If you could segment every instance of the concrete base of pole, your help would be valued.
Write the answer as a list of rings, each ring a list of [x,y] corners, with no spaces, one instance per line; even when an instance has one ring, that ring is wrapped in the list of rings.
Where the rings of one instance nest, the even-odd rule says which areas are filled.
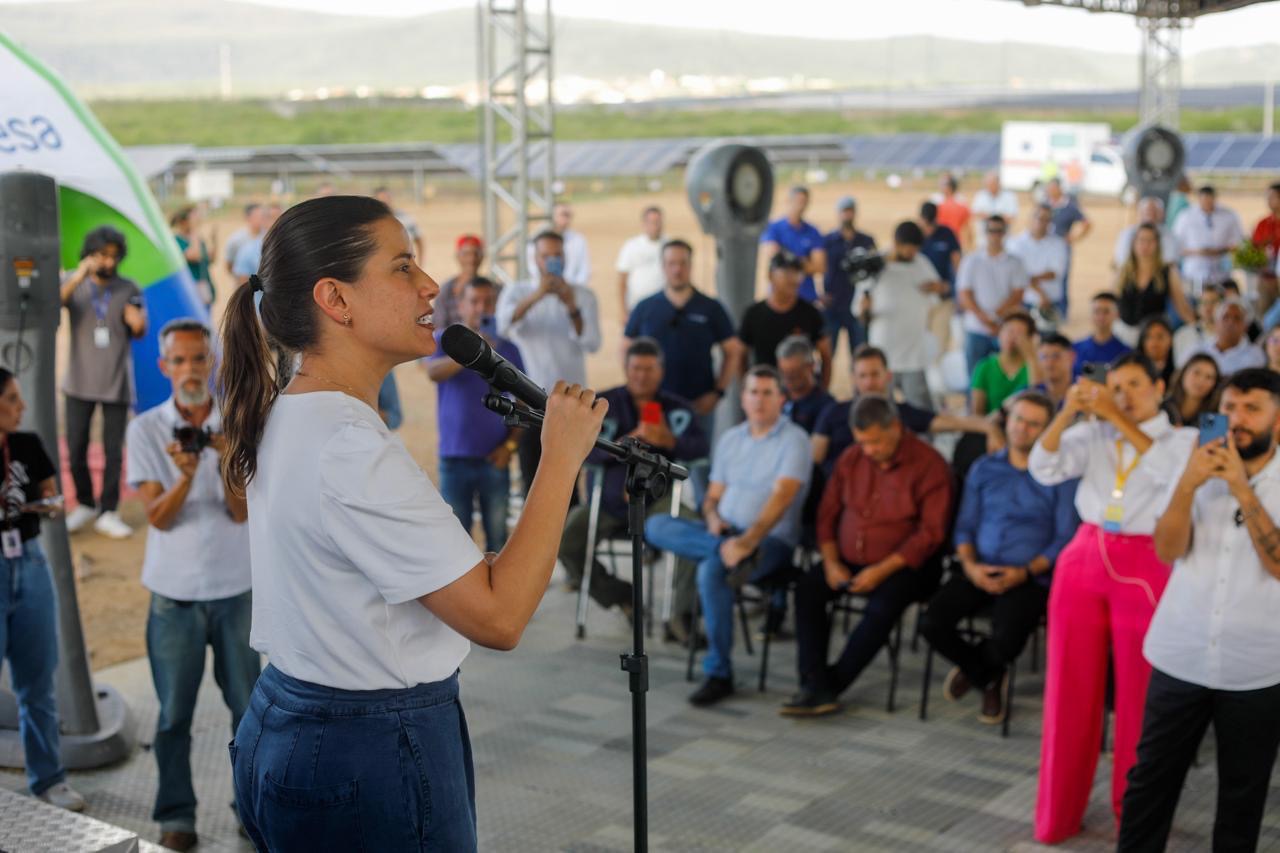
[[[128,708],[120,694],[112,686],[96,685],[94,691],[99,727],[98,731],[86,734],[61,733],[60,744],[63,763],[67,770],[82,770],[100,767],[122,760],[132,752],[135,739]],[[0,767],[20,769],[24,767],[23,750],[18,730],[18,708],[16,698],[7,690],[0,689]]]

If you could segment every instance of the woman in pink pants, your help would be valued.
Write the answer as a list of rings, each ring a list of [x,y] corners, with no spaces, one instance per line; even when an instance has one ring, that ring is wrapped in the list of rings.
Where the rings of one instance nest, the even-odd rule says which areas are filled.
[[[1035,480],[1050,486],[1079,476],[1076,505],[1082,523],[1074,538],[1059,556],[1049,598],[1046,690],[1035,835],[1040,842],[1059,843],[1080,831],[1100,751],[1109,652],[1114,666],[1115,729],[1112,780],[1112,805],[1118,821],[1127,773],[1135,761],[1150,667],[1141,654],[1144,636],[1171,569],[1157,558],[1152,541],[1153,530],[1197,437],[1194,429],[1174,428],[1160,406],[1164,388],[1149,360],[1133,352],[1110,364],[1104,385],[1083,378],[1070,389],[1062,409],[1031,452],[1029,468]],[[1080,413],[1094,418],[1072,425]]]

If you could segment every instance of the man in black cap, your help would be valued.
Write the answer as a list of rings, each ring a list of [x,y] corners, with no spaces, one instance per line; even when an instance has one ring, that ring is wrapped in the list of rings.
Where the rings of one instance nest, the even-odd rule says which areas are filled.
[[[751,305],[743,315],[739,337],[752,354],[751,364],[766,364],[776,367],[776,354],[778,345],[791,335],[803,335],[812,341],[821,358],[820,383],[824,390],[830,386],[832,349],[821,311],[811,303],[799,298],[799,288],[804,275],[804,265],[798,257],[784,250],[772,256],[769,267],[770,291],[766,299]]]

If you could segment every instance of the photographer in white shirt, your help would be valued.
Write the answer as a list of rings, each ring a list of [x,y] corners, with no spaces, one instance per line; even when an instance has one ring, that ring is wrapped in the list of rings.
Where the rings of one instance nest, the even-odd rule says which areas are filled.
[[[260,656],[249,645],[251,611],[249,542],[245,498],[224,491],[219,465],[225,443],[220,431],[221,417],[209,388],[213,365],[210,328],[192,318],[170,321],[160,332],[160,369],[173,385],[170,399],[136,417],[128,427],[129,479],[146,506],[149,528],[141,582],[152,592],[146,632],[148,656],[160,707],[153,744],[160,778],[152,818],[160,823],[162,846],[185,851],[196,844],[196,799],[190,768],[191,728],[208,648],[212,647],[214,671],[235,732],[260,672]]]

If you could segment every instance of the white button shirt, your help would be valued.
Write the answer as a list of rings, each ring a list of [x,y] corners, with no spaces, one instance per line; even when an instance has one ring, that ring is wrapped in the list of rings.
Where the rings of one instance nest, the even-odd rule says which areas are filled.
[[[587,241],[583,234],[573,229],[568,229],[561,235],[563,239],[564,279],[569,283],[574,285],[589,286],[592,271]],[[532,271],[536,271],[536,248],[531,240],[527,248],[527,258],[528,268]]]
[[[1063,296],[1063,282],[1070,256],[1069,247],[1062,237],[1050,234],[1038,240],[1027,230],[1010,239],[1007,247],[1008,253],[1022,261],[1028,275],[1035,276],[1048,272],[1054,272],[1054,278],[1042,283],[1040,287],[1053,303],[1057,303]],[[1040,296],[1028,288],[1024,294],[1024,304],[1034,307],[1040,305]]]
[[[1050,486],[1078,477],[1080,482],[1076,492],[1075,505],[1081,521],[1102,527],[1106,506],[1111,503],[1118,465],[1116,440],[1122,438],[1119,432],[1109,421],[1093,420],[1072,425],[1062,434],[1057,453],[1046,451],[1041,442],[1037,442],[1030,455],[1028,468],[1036,482]],[[1123,515],[1120,532],[1127,535],[1151,535],[1168,502],[1170,485],[1176,482],[1197,439],[1196,429],[1174,427],[1163,411],[1138,426],[1154,442],[1127,478],[1121,501]],[[1122,446],[1124,469],[1132,462],[1136,449],[1125,440]]]
[[[1221,479],[1211,479],[1197,489],[1192,506],[1192,540],[1189,552],[1175,562],[1171,576],[1152,621],[1144,645],[1144,655],[1153,666],[1178,679],[1215,690],[1254,690],[1280,684],[1280,581],[1264,570],[1245,523],[1237,526],[1234,517],[1239,505]],[[1280,519],[1280,454],[1275,455],[1250,483],[1263,508],[1273,520]]]
[[[581,313],[582,333],[578,334],[563,302],[553,295],[546,296],[533,305],[518,322],[511,321],[517,305],[537,289],[536,283],[522,282],[504,286],[498,301],[496,316],[499,335],[510,339],[520,350],[527,375],[545,390],[550,390],[558,380],[586,385],[586,354],[596,352],[602,345],[597,302],[593,293],[585,287],[573,284],[576,305]]]
[[[1239,218],[1234,211],[1218,206],[1208,215],[1196,204],[1181,211],[1174,225],[1174,235],[1182,251],[1216,248],[1234,248],[1245,238]],[[1182,276],[1196,286],[1224,281],[1230,277],[1230,271],[1222,257],[1209,257],[1196,255],[1184,257],[1182,261]]]

